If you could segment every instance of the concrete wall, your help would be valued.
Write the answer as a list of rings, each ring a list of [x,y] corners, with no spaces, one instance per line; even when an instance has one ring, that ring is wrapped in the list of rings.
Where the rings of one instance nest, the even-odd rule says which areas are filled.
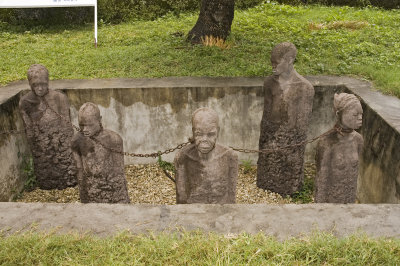
[[[207,106],[216,110],[220,115],[220,130],[219,143],[240,148],[258,149],[259,128],[263,109],[263,101],[262,78],[184,78],[87,80],[54,81],[50,84],[52,88],[64,91],[70,100],[73,122],[77,125],[77,111],[84,102],[90,101],[99,105],[105,127],[118,132],[124,140],[124,151],[136,153],[149,153],[170,148],[187,141],[191,134],[191,114],[197,108]],[[400,181],[399,170],[399,153],[393,150],[400,145],[399,132],[400,119],[392,116],[400,113],[400,101],[396,98],[378,94],[381,102],[375,103],[373,98],[377,98],[369,83],[349,78],[333,77],[308,77],[314,86],[316,91],[311,122],[309,130],[309,138],[319,135],[332,127],[335,122],[333,110],[333,96],[334,92],[350,91],[360,96],[363,102],[364,112],[362,133],[365,139],[365,149],[361,165],[361,177],[359,181],[359,197],[362,202],[399,202]],[[156,162],[151,158],[145,159],[125,157],[125,164]],[[314,161],[315,143],[307,146],[306,161]],[[12,85],[5,88],[18,92],[23,88],[28,89],[27,82]],[[240,154],[240,160],[251,160],[255,164],[258,154]],[[174,153],[162,157],[165,161],[173,161]],[[388,101],[393,105],[394,110],[386,111]],[[380,152],[378,157],[376,149]],[[16,115],[16,120],[21,119]]]
[[[30,155],[30,151],[27,144],[25,136],[20,134],[0,134],[0,201],[10,201],[23,187],[26,177],[24,170],[27,161]],[[5,88],[0,88],[0,132],[23,129],[23,123],[18,111],[19,93]]]
[[[198,107],[209,107],[219,112],[221,129],[219,137],[219,142],[225,145],[241,148],[258,149],[259,131],[263,108],[263,101],[262,78],[166,78],[161,80],[136,80],[134,84],[129,80],[107,80],[106,84],[91,82],[91,88],[79,87],[75,84],[58,84],[58,88],[63,90],[67,94],[72,106],[71,111],[74,123],[77,124],[77,112],[83,103],[91,101],[99,105],[103,118],[104,125],[122,135],[124,139],[125,150],[136,153],[148,153],[168,149],[186,141],[191,135],[191,115]],[[346,87],[339,85],[331,85],[327,86],[323,84],[314,86],[316,91],[312,116],[309,131],[309,136],[316,136],[330,129],[335,123],[332,100],[334,92],[343,91]],[[155,161],[151,158],[134,158],[126,157],[126,164],[137,163],[150,163]],[[306,155],[306,161],[314,161],[316,143],[307,146]],[[255,164],[259,155],[239,153],[240,160],[250,160]],[[173,161],[175,152],[162,157],[164,160]]]

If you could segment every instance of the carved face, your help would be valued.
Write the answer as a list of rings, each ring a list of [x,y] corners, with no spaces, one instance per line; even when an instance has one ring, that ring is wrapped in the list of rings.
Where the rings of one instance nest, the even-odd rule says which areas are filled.
[[[291,59],[290,58],[282,57],[280,58],[271,58],[272,71],[274,76],[278,76],[282,74],[283,73],[290,73],[293,69],[293,64]]]
[[[32,90],[37,96],[41,97],[47,94],[48,90],[48,78],[44,75],[39,75],[32,78],[30,84]]]
[[[358,102],[357,102],[348,107],[343,110],[341,117],[340,122],[343,128],[353,129],[357,129],[361,127],[362,123],[362,117],[363,111],[360,103]]]
[[[216,124],[214,123],[208,123],[205,121],[194,121],[193,130],[193,132],[194,142],[198,151],[204,154],[206,154],[213,150],[218,136],[218,128]]]
[[[101,126],[101,117],[100,120],[97,116],[93,115],[84,114],[79,116],[79,126],[82,131],[83,135],[87,137],[91,137],[100,131],[102,127]]]

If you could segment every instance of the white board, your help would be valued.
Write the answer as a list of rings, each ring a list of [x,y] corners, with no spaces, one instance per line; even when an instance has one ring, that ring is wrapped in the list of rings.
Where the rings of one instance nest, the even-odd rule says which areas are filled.
[[[94,35],[95,39],[95,45],[97,48],[97,34],[98,30],[97,21],[97,0],[0,0],[0,8],[36,8],[59,7],[73,7],[94,6],[94,25],[95,31]]]
[[[77,6],[75,7],[82,6],[97,6],[97,1],[95,0],[0,0],[0,8],[30,8],[53,7],[72,7]]]

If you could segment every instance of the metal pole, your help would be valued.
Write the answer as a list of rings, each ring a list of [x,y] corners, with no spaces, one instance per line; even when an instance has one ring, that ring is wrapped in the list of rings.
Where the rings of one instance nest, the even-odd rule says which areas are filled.
[[[94,10],[94,18],[95,34],[95,48],[97,48],[97,32],[98,28],[97,21],[97,0],[96,0]]]

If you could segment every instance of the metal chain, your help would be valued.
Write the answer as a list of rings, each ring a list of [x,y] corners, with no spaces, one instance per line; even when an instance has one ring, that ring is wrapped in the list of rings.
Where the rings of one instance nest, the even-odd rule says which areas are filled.
[[[304,145],[309,144],[325,136],[330,134],[335,131],[342,135],[346,131],[336,124],[333,128],[322,134],[309,140],[307,140],[294,144],[282,146],[275,148],[256,150],[258,149],[250,149],[230,147],[235,151],[245,153],[271,153]],[[137,153],[131,153],[117,150],[113,148],[106,146],[93,136],[92,135],[91,139],[104,148],[112,152],[131,157],[135,157],[150,158],[148,157],[156,158],[161,155],[168,154],[181,149],[191,143],[191,141],[186,142],[178,145],[176,147],[165,150],[152,153],[147,153],[143,154]],[[50,106],[47,101],[44,97],[40,97],[43,101],[46,107],[55,114],[62,120],[69,124],[78,132],[83,132],[78,126],[74,125],[71,121],[60,114],[52,108]],[[21,134],[25,131],[13,130],[8,131],[0,132],[0,136],[10,134]]]
[[[175,151],[176,150],[181,149],[190,143],[189,141],[184,143],[182,143],[173,148],[168,149],[164,151],[160,151],[152,153],[143,154],[137,153],[131,153],[122,151],[122,152],[116,149],[109,147],[106,146],[93,136],[90,137],[90,138],[105,149],[106,149],[112,152],[131,157],[139,157],[150,158],[148,157],[156,158],[161,155],[168,154]],[[68,119],[63,116],[57,112],[52,108],[50,106],[44,97],[41,97],[46,107],[59,117],[61,119],[69,124],[78,132],[82,132],[83,131],[79,127],[75,125]]]
[[[312,143],[319,139],[336,131],[337,132],[342,135],[343,135],[343,129],[336,125],[333,128],[322,134],[309,140],[307,140],[294,144],[282,146],[275,148],[258,150],[256,149],[248,149],[229,147],[236,151],[244,153],[271,153],[287,149]]]

